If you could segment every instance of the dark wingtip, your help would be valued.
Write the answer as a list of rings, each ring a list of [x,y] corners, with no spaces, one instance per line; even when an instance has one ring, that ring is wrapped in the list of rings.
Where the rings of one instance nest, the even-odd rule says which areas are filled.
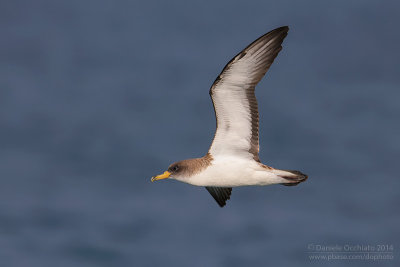
[[[207,190],[212,196],[221,208],[225,206],[226,205],[226,201],[230,199],[231,191],[232,193],[232,188],[216,187],[205,187]]]
[[[289,26],[283,26],[279,27],[271,31],[272,32],[283,32],[287,33],[289,30]]]
[[[222,209],[226,204],[226,202],[218,202],[218,204]]]

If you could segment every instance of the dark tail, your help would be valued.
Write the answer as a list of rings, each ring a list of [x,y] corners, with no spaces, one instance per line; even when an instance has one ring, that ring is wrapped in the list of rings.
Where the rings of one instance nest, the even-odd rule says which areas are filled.
[[[290,186],[294,186],[307,180],[308,176],[309,175],[304,174],[299,171],[293,170],[286,170],[287,173],[283,173],[279,175],[279,176],[283,178],[288,182],[282,183],[281,184],[281,185]]]

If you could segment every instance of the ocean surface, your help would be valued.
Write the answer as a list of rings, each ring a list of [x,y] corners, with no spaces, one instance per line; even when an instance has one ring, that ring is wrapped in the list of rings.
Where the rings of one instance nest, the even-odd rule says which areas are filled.
[[[57,266],[313,266],[399,266],[400,226],[400,103],[400,1],[202,1],[194,3],[187,1],[0,1],[0,266],[34,267]],[[256,90],[260,115],[260,159],[275,168],[299,170],[309,175],[308,181],[295,187],[279,186],[234,188],[226,207],[220,208],[205,189],[171,181],[150,182],[150,177],[163,171],[174,161],[205,155],[215,131],[214,113],[208,92],[212,83],[227,62],[243,48],[262,34],[282,25],[290,25],[290,31],[280,54]]]

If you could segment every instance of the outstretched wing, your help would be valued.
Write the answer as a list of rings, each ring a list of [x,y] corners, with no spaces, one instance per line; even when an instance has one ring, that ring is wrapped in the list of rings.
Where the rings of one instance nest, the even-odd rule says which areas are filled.
[[[259,126],[259,122],[257,101],[255,95],[255,87],[265,74],[282,48],[281,44],[286,36],[289,28],[286,26],[273,30],[262,36],[248,46],[230,61],[224,68],[211,87],[210,92],[214,107],[217,123],[217,129],[211,146],[208,152],[214,155],[238,155],[252,158],[259,162],[259,135],[258,130]]]

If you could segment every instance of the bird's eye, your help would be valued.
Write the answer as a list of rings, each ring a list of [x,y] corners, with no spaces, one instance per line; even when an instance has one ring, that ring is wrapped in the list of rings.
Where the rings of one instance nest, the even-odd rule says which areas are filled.
[[[169,169],[173,172],[175,172],[180,168],[176,165],[172,167]]]

